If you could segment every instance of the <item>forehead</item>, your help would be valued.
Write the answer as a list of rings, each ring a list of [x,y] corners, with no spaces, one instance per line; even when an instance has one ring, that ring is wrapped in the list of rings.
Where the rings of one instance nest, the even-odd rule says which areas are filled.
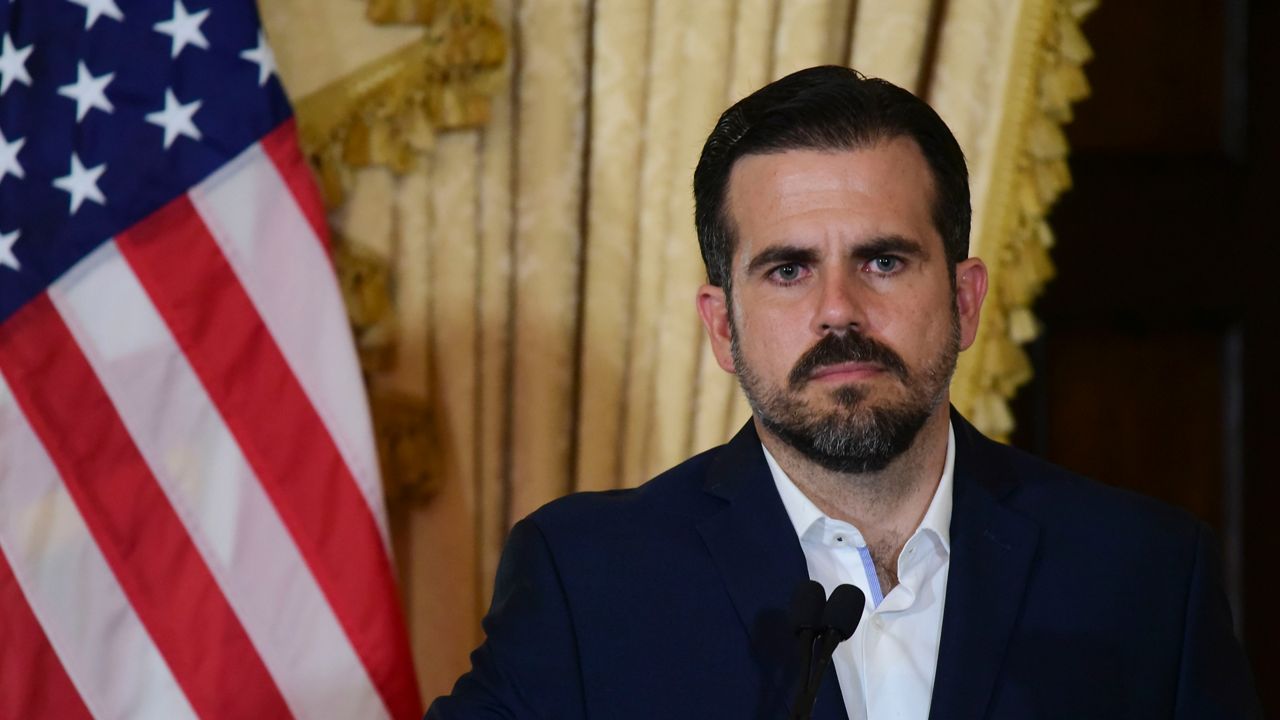
[[[793,150],[777,153],[744,156],[736,162],[730,173],[725,208],[738,240],[735,258],[746,248],[782,241],[794,243],[835,234],[855,239],[859,236],[894,234],[920,239],[926,246],[941,249],[941,239],[932,223],[933,176],[917,144],[909,138],[897,137],[852,150]]]

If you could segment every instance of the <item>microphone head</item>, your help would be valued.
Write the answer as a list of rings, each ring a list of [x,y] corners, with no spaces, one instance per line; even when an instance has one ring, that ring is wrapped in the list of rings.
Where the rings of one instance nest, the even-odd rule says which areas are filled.
[[[795,588],[791,602],[789,617],[791,625],[798,632],[818,627],[822,621],[824,606],[826,602],[825,590],[821,584],[810,579],[806,579]]]
[[[837,634],[841,640],[845,640],[853,634],[860,620],[865,602],[865,597],[862,591],[855,586],[848,584],[842,584],[835,589],[827,601],[822,616],[822,623]]]

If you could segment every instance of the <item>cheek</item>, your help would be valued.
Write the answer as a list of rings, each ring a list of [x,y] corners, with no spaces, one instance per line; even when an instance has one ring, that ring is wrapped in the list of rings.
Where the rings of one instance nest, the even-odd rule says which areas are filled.
[[[943,349],[950,339],[952,325],[953,299],[948,291],[944,296],[933,295],[926,298],[919,298],[914,302],[898,304],[880,315],[882,321],[875,334],[901,355],[911,366],[918,367],[922,360],[930,359]]]
[[[759,370],[780,369],[788,370],[801,353],[812,343],[803,333],[804,325],[796,322],[784,313],[760,309],[745,314],[750,316],[749,320],[743,318],[741,313],[737,319],[740,336],[740,346],[746,360]]]

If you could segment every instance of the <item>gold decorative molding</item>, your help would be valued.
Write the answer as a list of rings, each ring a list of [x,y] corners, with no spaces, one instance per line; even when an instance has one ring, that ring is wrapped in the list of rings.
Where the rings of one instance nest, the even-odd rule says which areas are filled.
[[[394,314],[390,289],[390,269],[388,261],[356,247],[334,229],[331,234],[334,251],[334,263],[362,367],[366,373],[384,371],[392,367],[395,338]]]
[[[438,490],[441,480],[439,473],[433,470],[439,465],[432,460],[439,454],[439,445],[429,419],[429,407],[423,399],[399,393],[374,391],[370,399],[374,428],[383,474],[385,495],[389,506],[396,507],[405,503],[421,503],[430,499]]]
[[[435,131],[479,125],[489,120],[490,95],[498,84],[499,71],[506,52],[505,36],[487,0],[459,0],[403,3],[370,1],[368,15],[378,22],[405,21],[424,16],[430,19],[419,39],[379,57],[295,101],[301,143],[319,178],[326,201],[330,208],[342,204],[351,169],[376,164],[387,166],[399,174],[410,170],[421,153],[432,149]],[[417,8],[411,12],[395,11],[401,5]]]
[[[489,119],[490,95],[498,85],[506,50],[505,35],[489,0],[371,0],[352,9],[352,0],[260,0],[261,15],[276,49],[282,81],[291,94],[301,146],[318,179],[327,207],[333,211],[343,204],[355,169],[380,164],[399,174],[413,170],[424,153],[432,149],[437,131],[481,125]],[[438,484],[438,464],[431,464],[437,443],[434,416],[426,398],[384,390],[385,376],[395,368],[398,321],[393,292],[396,274],[387,255],[374,253],[342,236],[362,237],[360,227],[332,227],[335,264],[366,380],[388,502],[420,502],[432,496]]]
[[[438,4],[436,0],[368,0],[367,13],[368,18],[373,22],[381,24],[392,23],[403,23],[430,24],[436,15]]]
[[[390,290],[390,269],[387,261],[356,247],[335,231],[333,235],[334,258],[338,277],[367,385],[375,387],[370,396],[370,406],[384,482],[384,493],[391,506],[405,502],[424,502],[438,490],[439,478],[431,461],[437,446],[433,433],[430,404],[423,398],[376,388],[373,378],[392,367],[396,340],[394,316]]]

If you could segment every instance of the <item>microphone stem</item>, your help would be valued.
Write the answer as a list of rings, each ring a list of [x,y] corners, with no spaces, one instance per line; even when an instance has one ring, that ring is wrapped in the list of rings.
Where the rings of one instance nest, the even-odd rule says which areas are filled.
[[[810,717],[828,665],[829,665],[836,647],[842,639],[834,630],[828,630],[821,635],[822,642],[816,660],[813,664],[812,675],[807,679],[803,696],[796,709],[797,714],[794,716],[799,720],[808,720]]]
[[[809,687],[812,682],[811,672],[813,665],[814,642],[822,634],[809,628],[801,633],[801,650],[803,661],[799,684],[789,720],[807,720],[811,712],[806,708],[811,708],[812,704],[805,702],[809,692]]]

